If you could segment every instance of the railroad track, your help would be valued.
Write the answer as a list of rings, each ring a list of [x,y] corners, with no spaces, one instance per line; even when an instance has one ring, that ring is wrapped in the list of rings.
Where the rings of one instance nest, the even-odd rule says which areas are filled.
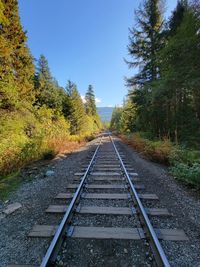
[[[170,265],[159,240],[182,241],[189,240],[181,229],[154,229],[150,220],[152,216],[171,216],[167,210],[162,208],[145,208],[145,201],[153,202],[158,201],[157,195],[148,193],[148,189],[140,183],[140,178],[127,158],[117,146],[109,134],[106,134],[101,137],[91,158],[89,164],[84,165],[81,173],[75,173],[76,179],[55,197],[60,205],[50,205],[45,212],[55,214],[64,214],[63,218],[59,226],[53,225],[35,225],[29,234],[29,237],[51,237],[52,241],[40,266],[42,267],[51,266],[140,266],[170,266]],[[94,256],[92,261],[88,264],[86,250],[92,244],[91,254],[95,254],[93,249],[98,251],[96,255],[96,263]],[[79,255],[72,255],[77,248],[83,253],[78,265],[74,261]],[[119,249],[124,249],[124,258],[116,260],[116,254]],[[100,261],[98,257],[101,252],[106,257]],[[113,258],[110,256],[109,251],[114,252]],[[107,255],[111,263],[106,262]]]

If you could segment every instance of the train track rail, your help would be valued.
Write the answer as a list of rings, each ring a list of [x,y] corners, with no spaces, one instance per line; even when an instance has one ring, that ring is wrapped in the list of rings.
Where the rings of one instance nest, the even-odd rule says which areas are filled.
[[[59,226],[51,225],[35,225],[29,235],[31,237],[53,237],[50,245],[44,257],[40,266],[43,267],[56,266],[59,254],[62,249],[64,241],[72,238],[76,239],[85,239],[89,240],[93,239],[108,240],[131,240],[131,242],[138,242],[138,240],[149,247],[152,255],[151,266],[170,266],[169,262],[161,245],[160,240],[187,240],[187,237],[182,230],[174,229],[154,229],[150,221],[151,216],[170,216],[169,212],[165,209],[145,208],[144,204],[145,200],[153,201],[157,201],[158,197],[154,194],[143,193],[144,185],[140,184],[140,180],[132,165],[130,165],[125,155],[118,148],[110,134],[106,134],[99,138],[98,143],[89,163],[83,166],[83,172],[75,174],[77,178],[72,184],[68,184],[67,189],[68,191],[59,193],[56,197],[57,201],[61,199],[67,202],[71,199],[69,205],[50,205],[46,211],[48,213],[64,213],[63,218]],[[137,217],[137,227],[121,227],[91,226],[73,225],[73,218],[77,215],[81,215],[84,222],[84,216],[88,215],[121,216]],[[125,201],[127,205],[120,206],[120,204],[112,205],[116,201]],[[96,200],[102,201],[107,205],[94,205]],[[83,200],[87,200],[90,204],[85,205]],[[110,200],[113,202],[108,206]],[[65,254],[69,253],[65,250]]]

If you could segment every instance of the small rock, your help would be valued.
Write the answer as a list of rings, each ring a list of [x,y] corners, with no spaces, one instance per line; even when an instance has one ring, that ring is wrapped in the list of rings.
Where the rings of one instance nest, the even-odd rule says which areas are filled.
[[[125,247],[124,249],[124,253],[126,253],[127,255],[128,251]]]
[[[90,253],[93,253],[93,249],[92,250],[91,248]]]
[[[39,168],[35,166],[35,167],[32,168],[35,170],[37,170]]]
[[[51,170],[47,170],[49,171],[46,171],[45,176],[48,177],[52,176],[56,173],[55,172]]]
[[[16,202],[17,203],[9,204],[5,210],[3,212],[7,215],[8,215],[12,213],[18,209],[22,207],[22,205],[21,204]]]
[[[64,266],[64,264],[62,260],[60,260],[58,264],[60,265],[58,266]]]
[[[6,217],[4,214],[0,214],[0,221]]]

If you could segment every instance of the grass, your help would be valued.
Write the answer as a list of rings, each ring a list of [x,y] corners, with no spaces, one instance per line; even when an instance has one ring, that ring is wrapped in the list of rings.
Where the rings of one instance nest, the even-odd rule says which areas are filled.
[[[164,164],[170,167],[170,172],[174,177],[176,179],[183,182],[183,183],[191,186],[195,188],[200,189],[200,151],[198,150],[187,149],[180,146],[175,145],[171,142],[169,140],[155,141],[150,140],[141,136],[140,133],[133,133],[135,134],[124,135],[120,135],[122,140],[144,156],[152,161]]]

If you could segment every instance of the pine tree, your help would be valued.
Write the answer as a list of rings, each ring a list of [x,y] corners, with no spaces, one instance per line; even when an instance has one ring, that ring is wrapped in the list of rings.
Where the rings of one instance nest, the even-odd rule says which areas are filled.
[[[18,92],[19,96],[24,99],[28,99],[32,98],[33,90],[33,83],[34,69],[33,60],[29,50],[26,43],[27,41],[26,33],[23,30],[20,20],[18,8],[18,4],[17,0],[0,0],[4,5],[3,15],[7,22],[1,25],[0,32],[1,38],[4,38],[5,42],[6,42],[3,53],[1,55],[1,72],[0,74],[2,78],[5,81],[12,78],[19,89]]]
[[[68,83],[66,87],[67,95],[68,93],[69,103],[69,114],[70,126],[70,130],[71,134],[81,134],[85,129],[85,125],[86,119],[85,121],[86,115],[84,105],[83,103],[80,95],[75,84],[70,81],[68,81]]]
[[[21,104],[21,106],[25,106],[31,102],[34,98],[33,85],[34,67],[32,57],[26,44],[27,40],[26,33],[24,32],[20,21],[18,9],[18,4],[16,0],[1,0],[0,5],[1,9],[0,16],[0,21],[1,25],[0,30],[0,58],[1,62],[0,67],[0,76],[1,80],[0,85],[0,104],[1,108],[6,109],[12,110],[18,108]]]
[[[132,68],[139,67],[139,73],[133,77],[127,79],[127,84],[130,86],[136,85],[137,86],[144,85],[145,82],[150,81],[156,80],[158,76],[159,72],[157,65],[156,58],[157,53],[160,49],[162,45],[162,37],[161,32],[163,25],[163,20],[160,0],[145,0],[143,6],[138,9],[135,13],[136,17],[136,22],[137,28],[135,27],[129,30],[130,32],[128,50],[129,54],[133,59],[135,61],[126,61],[129,67]]]
[[[173,12],[171,17],[169,21],[169,36],[172,36],[177,33],[176,32],[178,28],[181,24],[183,20],[185,12],[187,11],[188,7],[188,5],[187,0],[181,0],[177,2],[177,5],[174,11]]]
[[[88,89],[86,93],[85,98],[86,104],[85,102],[86,113],[89,115],[96,116],[97,114],[96,104],[95,101],[95,97],[92,85],[89,85]]]
[[[155,125],[158,124],[157,118],[153,118],[152,114],[153,110],[153,84],[159,79],[160,75],[158,60],[158,53],[162,48],[164,39],[162,30],[164,22],[163,17],[160,0],[145,0],[142,6],[135,12],[136,16],[136,27],[133,27],[130,31],[128,51],[133,60],[131,61],[126,61],[130,69],[131,68],[138,68],[138,73],[133,77],[127,79],[127,86],[131,87],[133,93],[131,97],[133,102],[137,107],[137,126],[139,130],[146,131],[154,131]]]
[[[35,83],[35,90],[36,100],[35,104],[40,105],[38,106],[44,105],[48,106],[50,108],[58,109],[62,109],[62,92],[63,90],[59,87],[58,83],[52,76],[49,67],[48,62],[44,55],[41,55],[38,61],[37,72],[36,72],[34,81]]]
[[[165,93],[167,97],[168,108],[167,115],[166,113],[168,123],[167,128],[169,129],[171,138],[177,142],[192,139],[199,137],[200,111],[199,76],[200,66],[199,61],[200,63],[200,38],[198,32],[200,24],[199,20],[191,8],[185,1],[180,1],[170,20],[170,25],[176,25],[170,29],[172,32],[165,47],[160,53],[162,65],[160,65],[161,73],[161,79],[158,85]],[[177,10],[184,10],[182,16],[182,21],[179,20],[178,26],[173,23],[173,21],[177,21],[176,16],[178,15]],[[183,5],[181,9],[179,5]]]

